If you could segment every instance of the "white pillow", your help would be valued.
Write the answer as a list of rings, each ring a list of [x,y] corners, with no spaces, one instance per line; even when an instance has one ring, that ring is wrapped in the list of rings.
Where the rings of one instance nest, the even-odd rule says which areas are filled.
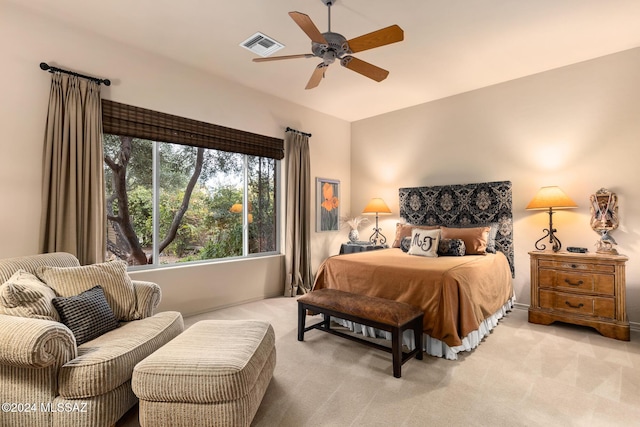
[[[412,230],[411,241],[411,245],[408,254],[430,257],[436,257],[438,256],[437,252],[440,238],[440,229],[430,230],[415,228]]]

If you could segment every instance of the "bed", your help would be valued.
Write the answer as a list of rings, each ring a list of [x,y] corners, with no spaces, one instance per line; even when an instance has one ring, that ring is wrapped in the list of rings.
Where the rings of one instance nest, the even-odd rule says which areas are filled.
[[[462,233],[466,236],[472,230],[491,230],[486,251],[481,247],[477,255],[428,257],[407,255],[400,247],[330,257],[321,264],[316,275],[314,289],[331,288],[358,294],[380,297],[404,302],[420,307],[425,313],[423,328],[424,336],[424,350],[431,355],[453,360],[458,359],[458,352],[475,349],[512,307],[515,300],[512,283],[514,274],[513,255],[511,182],[507,181],[443,186],[403,188],[399,190],[400,216],[408,225],[399,224],[393,246],[397,246],[403,232],[415,230],[419,226],[430,229],[441,227],[442,233]],[[357,333],[389,339],[388,333],[340,319],[333,320]],[[411,349],[415,347],[412,334],[407,332],[402,343]],[[473,248],[467,247],[467,253],[473,253]]]

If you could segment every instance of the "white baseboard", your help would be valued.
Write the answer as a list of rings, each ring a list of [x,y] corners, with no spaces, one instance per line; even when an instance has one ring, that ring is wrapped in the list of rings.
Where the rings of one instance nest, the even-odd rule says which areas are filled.
[[[266,294],[262,296],[258,296],[253,298],[242,300],[231,303],[208,308],[194,312],[182,313],[184,318],[195,316],[206,313],[223,309],[237,306],[249,303],[266,299],[279,297],[283,296],[283,292],[280,292],[272,294]]]
[[[518,302],[514,303],[514,308],[522,310],[528,310],[529,306],[529,305],[521,303],[516,303]]]

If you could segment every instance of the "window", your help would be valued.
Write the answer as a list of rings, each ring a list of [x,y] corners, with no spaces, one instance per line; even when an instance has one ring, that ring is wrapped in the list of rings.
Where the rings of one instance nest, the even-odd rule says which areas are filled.
[[[156,265],[273,253],[277,251],[277,185],[276,178],[279,165],[278,153],[268,152],[264,155],[264,149],[232,142],[226,137],[221,144],[199,141],[192,145],[181,142],[179,126],[193,121],[111,102],[103,100],[104,155],[107,217],[107,256],[125,260],[131,265]],[[147,124],[141,125],[143,131],[132,130],[131,114],[124,120],[122,110],[133,109],[137,116],[143,111],[146,122],[154,121],[165,127],[151,136]],[[213,125],[208,125],[234,135],[236,139],[240,139],[247,133]],[[177,123],[178,132],[167,130],[167,116]],[[156,140],[158,136],[179,142]],[[271,144],[275,138],[263,137]],[[186,136],[194,140],[192,131]],[[195,137],[202,139],[202,132]],[[208,126],[196,121],[199,126]]]

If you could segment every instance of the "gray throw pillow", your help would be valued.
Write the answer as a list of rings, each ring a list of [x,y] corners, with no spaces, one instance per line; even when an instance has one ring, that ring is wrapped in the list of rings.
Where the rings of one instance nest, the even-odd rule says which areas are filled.
[[[401,239],[400,246],[401,250],[406,253],[407,252],[409,251],[411,244],[411,238],[410,236],[408,237],[404,237]]]
[[[466,251],[465,244],[464,240],[458,239],[441,239],[439,243],[438,251],[438,255],[443,256],[464,256]]]
[[[119,326],[113,312],[108,304],[101,286],[96,286],[78,295],[69,297],[56,297],[52,301],[60,316],[62,322],[71,330],[75,337],[77,346],[92,340],[105,333],[117,328]]]

